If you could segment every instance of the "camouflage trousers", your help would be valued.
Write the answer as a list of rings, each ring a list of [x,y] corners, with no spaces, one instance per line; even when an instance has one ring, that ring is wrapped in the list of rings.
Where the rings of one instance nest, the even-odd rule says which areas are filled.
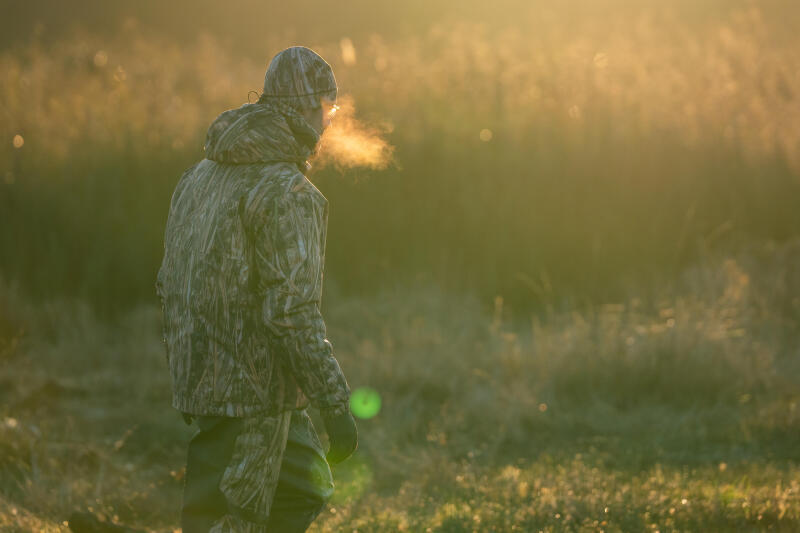
[[[233,532],[239,533],[304,532],[321,511],[333,493],[332,475],[320,442],[307,411],[303,409],[284,412],[277,416],[240,418],[218,417],[199,417],[196,421],[199,429],[190,442],[188,451],[182,514],[183,533],[208,532],[216,533]]]

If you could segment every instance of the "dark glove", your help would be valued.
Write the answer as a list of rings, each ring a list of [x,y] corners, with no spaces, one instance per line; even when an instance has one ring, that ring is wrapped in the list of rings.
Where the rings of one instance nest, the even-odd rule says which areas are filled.
[[[327,413],[323,410],[321,414],[330,443],[330,447],[328,452],[326,458],[330,464],[338,464],[345,460],[353,454],[357,447],[358,441],[356,424],[352,415],[349,411],[336,415]]]

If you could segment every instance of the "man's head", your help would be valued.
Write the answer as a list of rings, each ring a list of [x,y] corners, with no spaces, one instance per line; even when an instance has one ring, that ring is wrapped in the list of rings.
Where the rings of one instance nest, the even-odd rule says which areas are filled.
[[[270,62],[265,76],[262,100],[279,102],[290,106],[302,114],[320,135],[329,122],[335,108],[338,88],[330,65],[321,57],[309,48],[296,46],[280,51]]]

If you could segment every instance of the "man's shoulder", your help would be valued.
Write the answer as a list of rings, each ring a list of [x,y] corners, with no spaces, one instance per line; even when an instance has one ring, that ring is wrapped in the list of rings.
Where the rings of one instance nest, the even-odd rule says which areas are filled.
[[[307,199],[319,204],[327,204],[327,199],[307,177],[298,171],[287,183],[288,186],[284,194],[286,199],[290,201],[294,200]]]
[[[274,208],[278,206],[297,205],[327,205],[327,200],[321,192],[295,167],[288,165],[276,166],[270,169],[265,169],[264,175],[260,176],[256,183],[248,192],[245,205],[248,213],[257,218],[267,214]]]

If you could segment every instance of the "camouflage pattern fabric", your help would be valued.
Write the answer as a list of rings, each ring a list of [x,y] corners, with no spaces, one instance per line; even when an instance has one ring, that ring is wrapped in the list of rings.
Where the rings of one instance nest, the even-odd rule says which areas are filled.
[[[228,504],[229,512],[213,525],[209,533],[235,532],[240,533],[259,533],[266,530],[271,505],[278,482],[282,458],[288,435],[291,418],[291,410],[276,416],[266,417],[262,416],[245,418],[243,430],[237,437],[232,458],[222,477],[220,488]]]
[[[210,530],[211,533],[271,533],[281,520],[270,516],[279,477],[290,483],[294,491],[299,491],[320,502],[320,506],[308,507],[305,515],[293,516],[293,520],[310,524],[316,517],[333,494],[334,486],[331,473],[310,418],[305,410],[293,410],[271,417],[251,417],[243,419],[243,427],[235,442],[232,458],[224,472],[220,486],[228,505],[228,512],[216,522]],[[312,450],[319,460],[307,463],[307,457],[290,459],[288,464],[279,458],[288,442],[307,450]],[[299,460],[303,464],[292,464],[292,459]],[[286,509],[277,509],[278,514]]]
[[[167,359],[172,381],[173,407],[194,415],[240,417],[243,425],[219,486],[230,511],[213,526],[212,531],[260,532],[266,531],[290,431],[300,432],[295,440],[308,443],[316,462],[291,466],[308,485],[310,492],[325,501],[333,488],[330,470],[305,408],[309,403],[331,417],[348,411],[350,390],[331,348],[320,309],[328,213],[328,201],[303,174],[320,137],[298,111],[319,104],[320,98],[336,98],[336,87],[330,67],[310,50],[297,47],[278,54],[267,72],[264,85],[274,91],[258,101],[223,113],[210,126],[205,144],[206,158],[183,173],[172,197],[166,230],[164,256],[155,285],[162,304]]]
[[[336,102],[337,96],[337,85],[330,65],[321,57],[312,50],[301,46],[294,46],[286,49],[276,55],[270,63],[266,72],[261,100],[290,106],[298,110],[311,109],[319,106],[320,99]]]
[[[275,416],[310,404],[332,415],[347,412],[350,390],[332,350],[320,310],[328,211],[327,199],[302,173],[319,136],[292,106],[277,102],[268,104],[248,104],[221,114],[210,127],[205,146],[206,158],[183,173],[173,195],[165,233],[165,250],[156,285],[162,304],[167,358],[172,380],[173,406],[181,411],[197,415],[234,416]],[[270,451],[280,459],[279,444]]]

